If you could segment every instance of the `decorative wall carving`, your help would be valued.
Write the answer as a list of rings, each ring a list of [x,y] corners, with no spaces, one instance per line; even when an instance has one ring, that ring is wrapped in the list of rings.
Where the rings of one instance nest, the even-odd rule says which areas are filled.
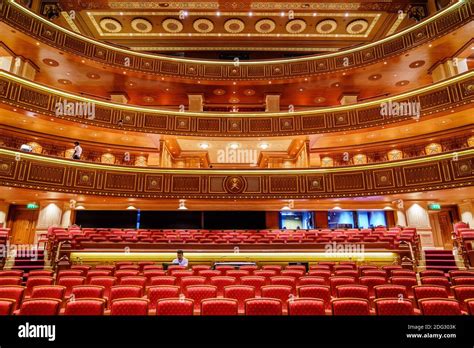
[[[343,107],[330,107],[309,111],[286,113],[242,113],[237,118],[235,114],[174,112],[137,106],[126,106],[88,98],[88,102],[96,104],[94,120],[83,116],[56,115],[56,103],[62,101],[64,93],[53,89],[44,90],[42,85],[18,77],[0,70],[0,103],[26,109],[45,115],[79,123],[91,124],[97,126],[137,132],[223,137],[236,136],[240,137],[275,136],[322,133],[354,130],[412,120],[410,115],[400,116],[382,115],[380,104],[386,100],[356,104],[348,111]],[[457,107],[468,107],[474,100],[474,93],[468,92],[474,84],[474,72],[471,71],[444,81],[418,89],[418,94],[408,97],[402,95],[390,97],[390,101],[421,102],[421,119],[441,111],[445,111],[448,104],[453,110]],[[66,93],[68,102],[80,101],[77,95]],[[118,124],[122,119],[122,127]]]
[[[363,46],[353,49],[342,50],[329,58],[322,56],[315,56],[302,60],[297,58],[289,59],[283,62],[268,61],[264,63],[252,62],[242,62],[239,69],[238,74],[232,74],[233,62],[206,62],[198,59],[193,63],[196,67],[188,78],[202,79],[206,78],[223,80],[248,79],[265,79],[273,77],[277,74],[279,78],[292,78],[296,76],[312,75],[361,66],[405,52],[419,45],[421,41],[428,41],[447,34],[457,28],[471,21],[474,14],[472,0],[452,4],[443,14],[434,20],[429,20],[422,23],[422,27],[411,29],[400,36],[396,36],[386,41],[381,42],[370,48]],[[65,29],[57,29],[47,20],[33,17],[29,10],[7,0],[3,0],[0,9],[0,20],[12,27],[26,33],[37,40],[53,46],[64,51],[68,51],[81,56],[124,69],[169,76],[177,76],[183,71],[187,71],[188,60],[158,56],[148,55],[116,47],[105,43],[83,38]],[[166,31],[179,32],[182,28],[170,18],[163,22]],[[234,32],[241,30],[241,26],[233,22],[228,25],[227,30]],[[337,60],[345,56],[350,57],[348,66],[337,64]]]
[[[0,149],[0,185],[51,191],[84,194],[96,194],[123,197],[164,198],[277,198],[287,199],[302,198],[348,197],[382,195],[409,192],[433,190],[474,185],[474,149],[382,164],[347,167],[343,168],[326,168],[306,170],[203,170],[138,168],[93,164],[69,160],[61,160],[40,155],[20,153],[15,151]]]

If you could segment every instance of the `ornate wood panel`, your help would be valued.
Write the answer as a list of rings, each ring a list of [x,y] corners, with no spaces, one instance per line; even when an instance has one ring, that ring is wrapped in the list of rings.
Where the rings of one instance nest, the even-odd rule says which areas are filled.
[[[241,62],[238,66],[234,66],[234,62],[208,61],[193,59],[182,59],[142,53],[121,48],[80,35],[72,31],[52,25],[49,21],[36,15],[29,10],[14,2],[6,0],[0,0],[0,20],[12,27],[28,34],[37,40],[62,50],[109,65],[128,70],[132,70],[144,73],[178,77],[183,76],[194,79],[227,80],[251,80],[277,78],[282,79],[321,74],[370,64],[389,57],[403,54],[407,51],[421,44],[447,34],[472,20],[474,13],[473,5],[471,0],[456,2],[446,9],[416,26],[377,43],[344,50],[328,55],[322,55],[275,61],[257,62],[253,61]]]
[[[474,185],[474,149],[420,158],[380,164],[327,169],[283,170],[200,170],[135,168],[116,166],[92,164],[0,149],[0,185],[51,191],[124,197],[161,198],[278,198],[284,199],[369,196],[441,189]]]
[[[413,115],[396,116],[382,113],[382,105],[389,102],[408,103],[420,103],[420,118],[431,116],[448,108],[467,107],[474,101],[474,71],[468,72],[423,88],[388,98],[346,106],[332,107],[288,113],[251,113],[231,114],[174,112],[137,106],[117,104],[83,97],[46,87],[0,70],[0,103],[29,110],[45,115],[79,123],[90,124],[95,126],[150,133],[200,136],[225,137],[290,136],[301,134],[308,134],[355,130],[401,122],[413,119]],[[95,117],[91,119],[84,115],[73,116],[56,112],[56,106],[65,102],[90,103],[95,104]],[[122,119],[122,126],[118,124]]]

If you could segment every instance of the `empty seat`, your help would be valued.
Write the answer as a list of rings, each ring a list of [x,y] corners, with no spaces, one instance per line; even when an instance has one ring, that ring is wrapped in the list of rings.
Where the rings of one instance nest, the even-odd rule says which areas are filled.
[[[275,316],[283,314],[283,309],[281,300],[276,299],[272,298],[256,298],[254,299],[247,299],[245,302],[245,314],[249,316]]]
[[[364,299],[342,298],[344,299],[336,299],[332,300],[332,309],[333,315],[351,316],[370,315],[370,308],[369,301]]]
[[[311,276],[301,276],[297,281],[298,286],[309,285],[326,285],[326,281],[325,279],[321,277]]]
[[[0,316],[12,315],[16,307],[16,301],[12,299],[8,299],[0,298]]]
[[[256,276],[262,276],[266,278],[269,278],[277,275],[277,272],[274,270],[267,270],[261,269],[253,272],[253,275]]]
[[[32,270],[28,273],[28,277],[52,277],[54,272],[53,271],[45,270]],[[76,273],[75,275],[77,275]]]
[[[365,269],[367,270],[363,270],[361,273],[362,276],[371,276],[387,278],[387,273],[385,270]]]
[[[192,316],[194,313],[194,301],[191,299],[187,299],[183,298],[181,299],[177,298],[175,299],[170,298],[158,300],[156,307],[156,315],[171,316],[176,316],[174,315],[183,316],[181,315],[188,316]]]
[[[77,298],[73,301],[68,301],[65,308],[64,315],[69,315],[92,316],[96,316],[103,315],[105,310],[105,305],[106,301],[104,299],[96,298]]]
[[[57,279],[59,279],[62,277],[80,277],[84,275],[83,271],[78,269],[73,269],[75,270],[67,270],[59,271],[58,276],[57,274]]]
[[[463,309],[467,310],[466,304],[465,301],[470,299],[474,299],[474,285],[456,285],[451,288],[455,298],[460,304]]]
[[[323,300],[312,298],[296,298],[294,299],[290,299],[287,304],[288,308],[288,315],[305,315],[309,316],[320,315],[325,315],[325,304]]]
[[[461,270],[452,270],[448,272],[450,273],[449,274],[450,278],[459,277],[474,277],[474,271],[470,271],[466,270],[467,271]]]
[[[369,290],[368,286],[364,285],[351,284],[349,285],[340,285],[336,287],[336,294],[338,298],[352,298],[369,299]]]
[[[416,272],[411,270],[401,269],[395,269],[390,271],[390,273],[393,278],[393,276],[402,277],[416,277]]]
[[[172,276],[159,276],[155,277],[152,277],[150,280],[150,285],[175,285],[176,283],[176,277]]]
[[[205,284],[206,280],[206,278],[201,276],[186,276],[181,279],[181,286],[184,290],[187,286],[194,285],[200,285]]]
[[[110,308],[110,315],[131,316],[144,316],[148,314],[148,300],[144,299],[136,298],[122,298],[120,299],[116,299],[112,301]]]
[[[457,277],[453,277],[452,280],[452,284],[455,285],[473,285],[474,287],[474,277],[463,277],[459,276]]]
[[[4,270],[0,271],[0,277],[23,277],[23,271],[15,270]]]
[[[282,270],[282,266],[278,265],[263,265],[261,268],[261,270],[266,270],[264,271],[271,270],[275,272],[275,274],[280,274],[281,270]],[[255,272],[254,273],[255,275]]]
[[[359,283],[362,285],[366,285],[369,289],[369,294],[370,296],[374,296],[374,287],[378,285],[381,285],[386,283],[386,281],[385,277],[373,276],[363,276],[359,278]]]
[[[140,298],[142,295],[143,290],[142,287],[134,285],[118,285],[116,286],[112,286],[110,290],[110,294],[109,299],[111,301],[118,299],[127,298]]]
[[[270,278],[270,284],[273,285],[281,285],[290,286],[291,288],[292,293],[295,293],[296,289],[296,279],[295,277],[287,276],[275,276]]]
[[[244,276],[248,276],[250,275],[250,271],[244,270],[230,270],[226,271],[226,276],[235,277],[238,282],[240,278]]]
[[[336,296],[336,287],[340,285],[346,285],[355,284],[357,280],[353,277],[335,276],[329,278],[330,288],[331,286],[331,292],[333,296]]]
[[[254,287],[249,285],[231,285],[224,287],[224,292],[223,294],[225,298],[229,298],[234,299],[238,301],[238,306],[240,311],[244,311],[245,304],[245,300],[256,297],[256,291]]]
[[[336,270],[334,273],[335,276],[340,276],[353,277],[357,279],[359,275],[359,272],[356,270],[348,269],[344,269],[342,270]]]
[[[158,301],[159,300],[167,298],[178,298],[180,293],[180,289],[178,286],[168,285],[159,285],[157,286],[152,286],[148,287],[147,292],[147,297],[149,301],[150,307],[151,309],[155,309]]]
[[[104,297],[105,286],[93,285],[80,285],[78,286],[73,286],[71,292],[71,296],[74,296],[75,299],[86,298],[100,298]]]
[[[20,305],[24,296],[25,291],[25,287],[21,286],[11,285],[6,285],[4,286],[0,286],[0,298],[3,299],[8,299],[15,300],[16,304],[16,310]]]
[[[306,273],[306,266],[302,265],[289,265],[285,267],[285,270],[296,270],[303,271],[303,273]]]
[[[238,269],[243,270],[249,271],[249,275],[254,274],[252,273],[256,270],[258,270],[258,266],[254,265],[244,265],[246,266],[242,266]]]
[[[412,301],[408,299],[392,298],[381,298],[375,300],[374,303],[376,315],[391,316],[414,315],[414,307]]]
[[[447,289],[449,289],[451,284],[447,278],[443,276],[428,276],[426,277],[421,277],[421,284],[426,285],[436,285],[443,286]]]
[[[18,314],[21,315],[36,316],[34,315],[45,316],[51,316],[59,314],[61,304],[61,300],[55,299],[40,298],[34,299],[25,299],[21,304]]]
[[[439,270],[426,270],[420,272],[420,277],[445,277],[445,273],[443,271]]]
[[[56,299],[63,300],[64,297],[66,292],[66,287],[58,285],[48,285],[44,286],[37,286],[33,287],[30,298],[51,298]]]
[[[213,276],[215,277],[211,277],[209,283],[217,288],[217,295],[221,296],[223,294],[224,288],[225,286],[234,285],[236,284],[236,279],[235,277],[225,276]]]
[[[110,270],[105,270],[96,269],[92,270],[89,270],[87,273],[87,282],[89,282],[92,277],[103,276],[110,276],[112,275],[112,271]]]
[[[22,279],[21,277],[10,277],[6,276],[4,277],[0,277],[0,286],[7,285],[21,285]]]
[[[470,300],[466,300],[465,303],[467,310],[468,314],[473,315],[474,315],[474,299],[468,299]]]
[[[329,279],[331,276],[331,271],[327,270],[311,270],[308,272],[308,276],[313,276],[320,277],[324,278],[327,282],[327,285],[329,285]]]
[[[32,277],[28,277],[26,284],[26,296],[29,296],[33,287],[35,286],[44,285],[53,285],[54,279],[51,277],[39,276],[36,276]]]
[[[219,265],[215,267],[216,270],[220,270],[220,271],[225,273],[227,271],[231,270],[235,270],[235,267],[233,266]]]
[[[298,292],[298,296],[304,298],[315,298],[323,300],[325,305],[326,310],[331,308],[331,291],[329,286],[319,285],[306,285],[304,286],[299,286],[297,290]]]
[[[79,270],[83,271],[83,273],[82,275],[88,274],[87,273],[91,268],[91,266],[85,265],[72,265],[71,268],[71,270]]]
[[[104,287],[104,297],[109,297],[111,287],[115,285],[117,280],[115,277],[97,276],[99,277],[92,277],[89,281],[89,285],[99,285]]]
[[[198,273],[199,276],[202,276],[207,278],[208,279],[212,278],[210,277],[218,276],[222,275],[222,271],[218,270],[199,270]]]
[[[194,300],[195,310],[199,311],[202,299],[213,298],[217,298],[217,287],[212,285],[192,285],[185,288],[185,293],[186,297]]]
[[[207,299],[203,299],[201,302],[201,315],[206,316],[229,316],[238,315],[238,301],[234,299],[226,298],[211,298]]]
[[[196,275],[197,273],[198,272],[202,270],[210,270],[211,268],[211,266],[209,265],[194,265],[191,267],[193,271],[194,271]]]
[[[77,276],[64,276],[60,278],[59,278],[57,282],[57,285],[65,286],[66,290],[65,295],[66,297],[70,295],[73,286],[81,285],[85,284],[86,279],[85,277]]]
[[[137,276],[139,275],[139,271],[137,270],[117,270],[119,271],[115,271],[114,276],[120,281],[121,278],[124,277],[133,276]]]
[[[395,285],[402,285],[406,287],[409,296],[413,296],[413,292],[412,287],[418,285],[418,283],[417,279],[413,277],[401,276],[394,276],[390,278],[390,282]]]
[[[263,286],[261,289],[261,296],[265,298],[270,298],[279,299],[282,303],[283,306],[286,307],[286,304],[289,299],[293,297],[292,293],[293,289],[291,286],[285,285],[266,285],[268,286]]]
[[[448,298],[449,296],[447,289],[443,286],[435,285],[420,285],[418,286],[414,286],[413,289],[415,302],[417,302],[422,299],[429,298]]]
[[[285,269],[280,272],[280,276],[285,276],[297,278],[304,276],[306,272],[302,270],[294,269]]]
[[[147,281],[146,277],[140,276],[127,276],[121,278],[119,284],[122,285],[134,285],[138,286],[143,287],[145,286]]]
[[[404,285],[384,284],[385,285],[380,285],[374,286],[374,290],[375,298],[401,298],[403,299],[408,298],[408,293],[406,288]]]
[[[266,284],[266,278],[262,276],[258,276],[252,275],[254,276],[250,276],[242,277],[240,280],[241,285],[246,285],[251,286],[255,288],[255,294],[256,296],[260,296],[261,292],[260,288]]]
[[[456,300],[452,299],[430,298],[426,298],[418,301],[418,304],[422,315],[447,316],[457,315],[461,315],[462,313],[460,305]]]

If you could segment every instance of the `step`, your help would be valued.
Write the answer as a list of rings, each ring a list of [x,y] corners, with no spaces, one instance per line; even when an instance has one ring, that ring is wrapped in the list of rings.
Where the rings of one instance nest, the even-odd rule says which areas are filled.
[[[458,270],[460,269],[456,266],[426,266],[426,270],[443,270],[441,271],[447,272],[451,270]]]
[[[440,254],[442,255],[433,255],[425,256],[426,261],[427,260],[436,259],[453,259],[455,258],[454,255],[450,254],[451,255],[444,255]]]
[[[456,261],[454,260],[426,260],[425,264],[428,266],[429,265],[433,266],[436,265],[455,265],[456,263]]]
[[[452,250],[424,250],[425,255],[453,255],[453,254]]]

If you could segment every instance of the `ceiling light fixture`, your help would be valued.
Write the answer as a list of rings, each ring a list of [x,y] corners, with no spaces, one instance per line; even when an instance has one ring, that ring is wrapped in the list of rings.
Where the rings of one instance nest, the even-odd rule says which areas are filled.
[[[289,200],[287,204],[282,207],[281,210],[290,210],[294,208],[294,200]]]
[[[207,143],[201,143],[200,142],[199,147],[204,150],[209,148],[209,144]]]
[[[136,207],[132,206],[134,205],[130,205],[125,209],[130,210],[136,210]]]
[[[229,147],[232,149],[234,149],[234,150],[239,148],[239,144],[237,143],[232,143],[228,145],[230,146]]]
[[[267,143],[261,143],[259,146],[260,149],[264,150],[268,149],[270,145]]]

